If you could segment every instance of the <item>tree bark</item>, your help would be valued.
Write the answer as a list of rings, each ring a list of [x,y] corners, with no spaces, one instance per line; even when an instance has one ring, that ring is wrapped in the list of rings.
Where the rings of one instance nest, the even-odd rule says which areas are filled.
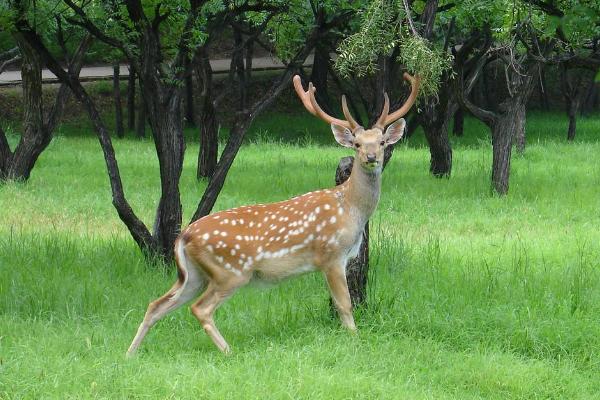
[[[464,113],[462,107],[459,107],[455,113],[454,115],[453,124],[453,134],[458,137],[462,137],[464,133]]]
[[[516,149],[519,154],[521,154],[525,151],[526,143],[526,133],[525,129],[526,115],[526,107],[523,103],[519,105],[517,105],[514,111],[513,119],[515,126],[514,136],[516,145]]]
[[[21,138],[11,158],[11,162],[6,175],[8,180],[20,180],[25,181],[29,179],[31,171],[40,154],[47,146],[51,139],[51,134],[45,128],[43,118],[42,89],[42,66],[41,61],[33,49],[19,35],[15,35],[22,57],[21,69],[23,98],[23,130]]]
[[[124,137],[124,131],[122,111],[121,95],[120,84],[120,66],[118,62],[113,65],[113,92],[115,107],[115,129],[117,137],[122,138]]]
[[[495,193],[499,195],[504,195],[508,194],[512,145],[513,137],[525,122],[522,118],[525,114],[518,109],[524,108],[524,105],[515,105],[514,110],[514,115],[508,112],[500,114],[498,118],[491,128],[493,154],[492,167],[492,188]]]
[[[146,107],[144,97],[140,92],[140,96],[138,98],[137,116],[136,129],[136,136],[139,138],[144,138],[146,135]]]
[[[128,130],[132,132],[135,128],[135,108],[136,86],[136,71],[134,67],[130,64],[129,69],[128,83],[127,90],[127,100],[128,122]]]
[[[199,83],[203,86],[200,98],[201,103],[200,142],[197,167],[197,179],[208,178],[212,177],[217,165],[218,155],[218,122],[216,116],[216,111],[214,105],[214,97],[212,89],[212,69],[210,65],[208,54],[203,50],[199,53],[197,65],[195,67]]]
[[[195,118],[194,95],[194,88],[193,77],[191,73],[187,73],[185,77],[185,118],[188,126],[192,127],[196,126]],[[185,60],[186,70],[191,71],[191,69],[189,66],[190,62],[188,58]]]
[[[452,169],[452,150],[447,133],[448,127],[446,123],[441,123],[437,122],[432,124],[425,123],[426,118],[422,120],[422,124],[426,139],[428,143],[430,152],[430,173],[434,176],[439,178],[444,177],[449,177]]]
[[[564,62],[561,66],[561,88],[566,105],[566,111],[569,121],[567,136],[567,141],[573,141],[576,134],[576,126],[577,114],[580,110],[585,97],[588,92],[588,80],[590,80],[594,83],[595,71],[582,70],[580,69],[574,71],[575,77],[570,77],[568,66]]]
[[[11,161],[12,153],[5,133],[1,125],[0,128],[0,182],[6,179],[7,168]]]
[[[315,95],[317,102],[325,112],[330,114],[332,113],[330,97],[328,93],[328,72],[330,60],[329,52],[325,44],[321,44],[316,46],[314,54],[314,59],[310,77],[310,82],[312,82],[315,88],[317,88]]]

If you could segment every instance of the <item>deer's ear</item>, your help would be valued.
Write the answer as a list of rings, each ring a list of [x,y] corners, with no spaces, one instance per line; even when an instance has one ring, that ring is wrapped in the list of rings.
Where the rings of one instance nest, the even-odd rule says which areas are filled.
[[[400,140],[403,137],[406,124],[405,119],[401,118],[396,121],[390,125],[388,127],[385,132],[384,138],[387,145],[393,144]]]
[[[354,137],[349,129],[336,124],[332,122],[331,127],[332,131],[337,142],[342,146],[352,148],[354,144]]]

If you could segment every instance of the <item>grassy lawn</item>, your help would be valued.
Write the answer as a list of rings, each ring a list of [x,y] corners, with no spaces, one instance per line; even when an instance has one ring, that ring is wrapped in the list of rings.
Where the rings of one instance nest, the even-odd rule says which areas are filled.
[[[437,180],[428,175],[429,155],[420,134],[398,148],[384,176],[381,203],[372,221],[371,268],[368,308],[355,311],[359,335],[348,335],[329,314],[326,285],[318,274],[308,275],[272,288],[244,288],[218,311],[215,320],[234,351],[230,357],[220,355],[186,307],[166,317],[151,330],[135,359],[125,359],[124,355],[149,302],[165,292],[176,278],[173,270],[147,265],[113,209],[101,151],[86,123],[64,127],[39,161],[28,184],[0,185],[0,399],[78,399],[82,398],[285,399],[442,399],[585,399],[600,398],[600,140],[600,117],[581,119],[576,143],[565,144],[566,121],[562,114],[533,114],[528,123],[529,145],[524,155],[514,155],[509,197],[497,198],[489,195],[491,152],[487,131],[473,120],[467,120],[465,137],[454,140],[454,166],[452,179]],[[278,200],[331,185],[338,159],[349,152],[335,147],[326,127],[303,117],[275,115],[259,120],[234,165],[216,208],[223,209],[243,204]],[[128,198],[145,223],[151,224],[159,192],[157,161],[151,141],[125,140],[114,140]],[[189,143],[180,187],[187,223],[206,184],[195,182],[196,144]]]

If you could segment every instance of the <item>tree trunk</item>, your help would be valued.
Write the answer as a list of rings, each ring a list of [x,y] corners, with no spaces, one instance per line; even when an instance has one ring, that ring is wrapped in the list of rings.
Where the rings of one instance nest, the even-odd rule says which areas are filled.
[[[491,129],[493,153],[492,168],[492,190],[497,194],[502,196],[508,194],[512,145],[513,139],[520,131],[524,129],[525,121],[525,104],[516,100],[510,104],[504,103],[509,107],[502,114],[498,114],[496,121],[492,124]]]
[[[180,200],[179,183],[183,167],[184,145],[180,98],[173,98],[165,111],[154,108],[155,117],[149,116],[159,164],[161,187],[161,195],[156,214],[153,230],[153,236],[156,242],[158,254],[168,260],[172,259],[173,253],[173,245],[180,231],[182,216],[182,208]]]
[[[252,68],[254,52],[254,40],[250,40],[246,45],[245,58],[245,79],[247,85],[250,81],[252,77]]]
[[[185,118],[188,126],[192,127],[196,127],[195,119],[194,96],[194,90],[193,77],[191,73],[185,75]],[[190,62],[188,58],[186,58],[186,70],[191,70],[188,66]]]
[[[140,95],[138,99],[137,119],[136,128],[136,134],[138,138],[144,138],[146,135],[146,107],[144,97],[140,91]]]
[[[118,62],[113,65],[113,91],[115,107],[115,128],[117,137],[122,138],[124,137],[124,131],[122,111],[121,97],[120,82],[120,67]]]
[[[365,304],[367,299],[367,288],[369,265],[369,225],[367,221],[363,233],[363,239],[360,246],[358,255],[349,261],[346,267],[346,277],[353,307]],[[335,180],[337,186],[349,179],[353,166],[354,158],[353,156],[341,158],[336,171]],[[333,308],[333,304],[330,299],[331,308]]]
[[[453,134],[458,137],[462,137],[464,133],[464,114],[463,110],[460,106],[455,113],[454,115],[453,124]]]
[[[200,144],[197,167],[197,179],[208,178],[212,177],[217,165],[218,153],[218,125],[214,103],[214,98],[212,90],[212,71],[207,54],[203,52],[198,58],[198,63],[196,70],[198,80],[202,86],[202,92],[200,98],[201,103],[200,140]]]
[[[128,130],[132,132],[135,128],[135,108],[136,86],[136,72],[134,67],[130,65],[129,68],[129,73],[127,91],[127,100],[128,122]]]
[[[573,141],[575,137],[576,127],[576,115],[573,113],[569,112],[569,122],[567,140],[569,141]]]
[[[525,151],[526,143],[526,132],[525,128],[526,116],[526,108],[525,103],[517,107],[513,116],[515,125],[515,129],[514,136],[516,145],[516,149],[519,154],[521,154]]]
[[[332,113],[330,97],[328,93],[328,88],[327,84],[328,80],[328,72],[330,60],[329,51],[325,45],[318,45],[315,49],[313,65],[311,71],[310,80],[317,89],[315,96],[318,104],[322,107],[325,112],[330,114]]]
[[[21,69],[23,96],[23,130],[21,138],[11,158],[11,162],[7,170],[6,177],[10,180],[19,180],[26,181],[30,176],[31,171],[40,154],[47,146],[51,139],[51,135],[45,128],[43,118],[42,91],[42,67],[40,59],[31,47],[17,35],[16,37],[22,57]]]
[[[540,67],[539,76],[539,80],[538,84],[539,90],[539,94],[542,107],[543,110],[547,111],[550,109],[549,104],[546,81],[546,76],[545,72],[546,70],[545,66]]]
[[[239,29],[233,28],[234,38],[234,43],[237,50],[233,53],[231,62],[233,67],[231,73],[233,73],[235,78],[238,82],[238,97],[239,101],[238,110],[244,110],[247,105],[247,87],[244,60],[244,56],[243,39],[242,34]]]
[[[424,132],[429,146],[430,154],[430,173],[434,176],[439,178],[444,177],[449,177],[452,169],[452,149],[450,145],[447,130],[447,125],[438,123],[430,124],[423,123]]]
[[[8,166],[11,162],[12,154],[6,135],[4,131],[0,125],[0,181],[6,180],[6,175]]]

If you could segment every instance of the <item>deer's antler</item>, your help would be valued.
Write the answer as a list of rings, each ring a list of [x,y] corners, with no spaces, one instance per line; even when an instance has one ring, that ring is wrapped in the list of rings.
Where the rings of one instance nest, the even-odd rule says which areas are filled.
[[[383,129],[391,123],[406,115],[415,102],[418,94],[420,83],[420,79],[419,75],[413,76],[407,73],[403,74],[404,79],[411,83],[411,92],[405,103],[397,110],[389,115],[389,98],[387,93],[384,93],[384,104],[382,113],[376,122],[374,126]]]
[[[302,86],[300,75],[295,75],[293,79],[294,88],[298,96],[301,100],[304,106],[311,114],[316,116],[328,123],[343,126],[353,131],[360,126],[351,115],[347,106],[345,96],[342,96],[342,109],[346,120],[338,119],[329,115],[325,112],[322,109],[318,104],[315,98],[316,89],[312,83],[309,83],[308,90],[305,92]]]

